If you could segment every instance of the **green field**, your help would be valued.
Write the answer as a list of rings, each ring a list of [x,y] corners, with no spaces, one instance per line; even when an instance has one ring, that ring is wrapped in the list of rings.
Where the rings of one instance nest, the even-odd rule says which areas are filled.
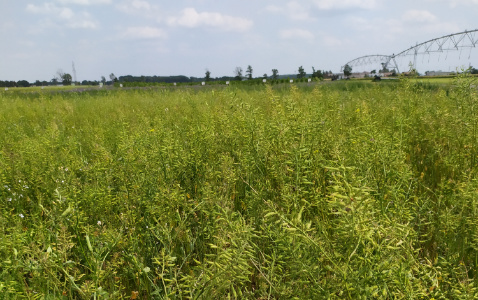
[[[478,166],[478,96],[474,79],[464,74],[448,86],[403,79],[392,84],[352,81],[304,85],[160,89],[102,90],[54,93],[40,90],[0,91],[0,299],[444,299],[471,299],[478,295]]]

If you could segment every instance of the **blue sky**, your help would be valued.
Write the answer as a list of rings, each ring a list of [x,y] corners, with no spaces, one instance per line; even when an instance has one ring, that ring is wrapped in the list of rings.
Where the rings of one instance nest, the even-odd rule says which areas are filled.
[[[397,53],[417,43],[452,33],[478,28],[478,0],[311,0],[289,1],[273,0],[251,1],[207,0],[189,1],[185,0],[167,1],[139,0],[0,0],[0,80],[51,80],[59,69],[71,74],[71,64],[75,62],[78,80],[97,80],[112,73],[116,75],[181,75],[202,77],[208,68],[212,77],[233,76],[234,69],[239,66],[245,70],[249,64],[254,68],[253,76],[271,75],[271,69],[278,69],[280,74],[297,73],[298,66],[303,66],[309,74],[313,68],[338,72],[346,62],[363,55]],[[450,53],[446,61],[437,57],[418,58],[418,69],[422,72],[435,69],[452,70],[461,65],[478,65],[478,49],[466,49],[466,53]]]

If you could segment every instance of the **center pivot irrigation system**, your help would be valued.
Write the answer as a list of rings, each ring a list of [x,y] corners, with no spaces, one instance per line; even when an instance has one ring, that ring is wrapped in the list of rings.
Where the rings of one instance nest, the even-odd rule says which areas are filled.
[[[418,55],[429,55],[433,53],[445,53],[445,59],[446,59],[449,51],[460,51],[460,57],[464,48],[471,48],[467,58],[471,58],[471,49],[475,47],[478,43],[478,39],[477,35],[478,29],[461,32],[452,34],[429,40],[411,47],[397,54],[387,55],[369,55],[360,57],[350,61],[340,68],[342,72],[346,64],[351,67],[376,64],[380,63],[384,69],[395,69],[398,73],[400,72],[395,58],[413,56],[413,68],[416,68],[416,60]]]

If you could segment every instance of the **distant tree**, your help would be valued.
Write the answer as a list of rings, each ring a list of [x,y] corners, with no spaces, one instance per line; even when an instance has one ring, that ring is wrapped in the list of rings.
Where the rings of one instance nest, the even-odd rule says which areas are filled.
[[[56,73],[50,81],[52,85],[57,85],[61,83],[62,81],[63,75],[65,74],[62,69],[58,69]]]
[[[375,69],[370,72],[372,74],[376,74],[376,70]]]
[[[471,74],[478,74],[478,69],[477,69],[473,67],[471,65],[469,69]]]
[[[242,75],[243,69],[240,67],[236,67],[235,71],[234,69],[235,80],[242,80]]]
[[[312,76],[311,76],[312,78],[323,79],[324,77],[324,75],[325,71],[324,73],[320,70],[316,70],[314,69],[316,68],[312,67],[313,73],[312,71]]]
[[[251,66],[252,65],[248,65],[246,72],[248,80],[251,80],[252,78],[253,70]]]
[[[106,78],[103,76],[101,76],[101,81],[104,85],[106,82]]]
[[[72,77],[70,74],[63,72],[63,70],[62,69],[58,69],[57,71],[56,81],[57,83],[61,81],[64,85],[71,85],[72,81]]]
[[[56,77],[58,81],[62,79],[63,75],[65,74],[62,69],[58,69],[56,75]]]
[[[267,79],[268,78],[267,73],[264,73],[263,75],[263,79]]]
[[[303,67],[301,65],[298,70],[298,73],[297,78],[300,79],[305,77],[306,75],[306,73]]]
[[[350,67],[347,63],[344,67],[343,72],[344,70],[344,75],[348,77],[349,76],[352,74],[352,67]]]
[[[81,85],[99,85],[99,82],[97,81],[93,81],[83,80],[81,83]]]
[[[71,85],[72,81],[72,76],[70,74],[66,73],[64,74],[63,74],[61,78],[63,85]]]
[[[21,87],[29,87],[30,85],[31,84],[27,81],[25,80],[21,80],[17,82],[16,85],[16,86]]]
[[[210,81],[210,77],[211,73],[208,69],[206,69],[205,76],[205,80],[206,82]]]
[[[16,86],[17,83],[13,81],[14,82],[10,81],[0,81],[0,87],[12,87]]]
[[[278,75],[279,71],[276,69],[272,69],[272,78],[273,80],[277,80],[278,79]]]
[[[385,63],[382,63],[382,70],[379,71],[382,73],[387,73],[391,71],[387,68],[387,67]]]
[[[110,80],[113,82],[117,82],[118,80],[116,76],[115,77],[114,73],[111,73],[109,76]]]

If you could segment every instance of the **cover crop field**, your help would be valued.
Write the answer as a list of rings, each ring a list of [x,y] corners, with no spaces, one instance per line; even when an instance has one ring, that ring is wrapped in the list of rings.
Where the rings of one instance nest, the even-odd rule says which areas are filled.
[[[464,73],[449,87],[403,79],[393,83],[343,82],[306,86],[291,85],[189,89],[118,90],[75,92],[0,92],[0,299],[344,299],[470,299],[476,296],[478,253],[478,97],[474,79]]]

